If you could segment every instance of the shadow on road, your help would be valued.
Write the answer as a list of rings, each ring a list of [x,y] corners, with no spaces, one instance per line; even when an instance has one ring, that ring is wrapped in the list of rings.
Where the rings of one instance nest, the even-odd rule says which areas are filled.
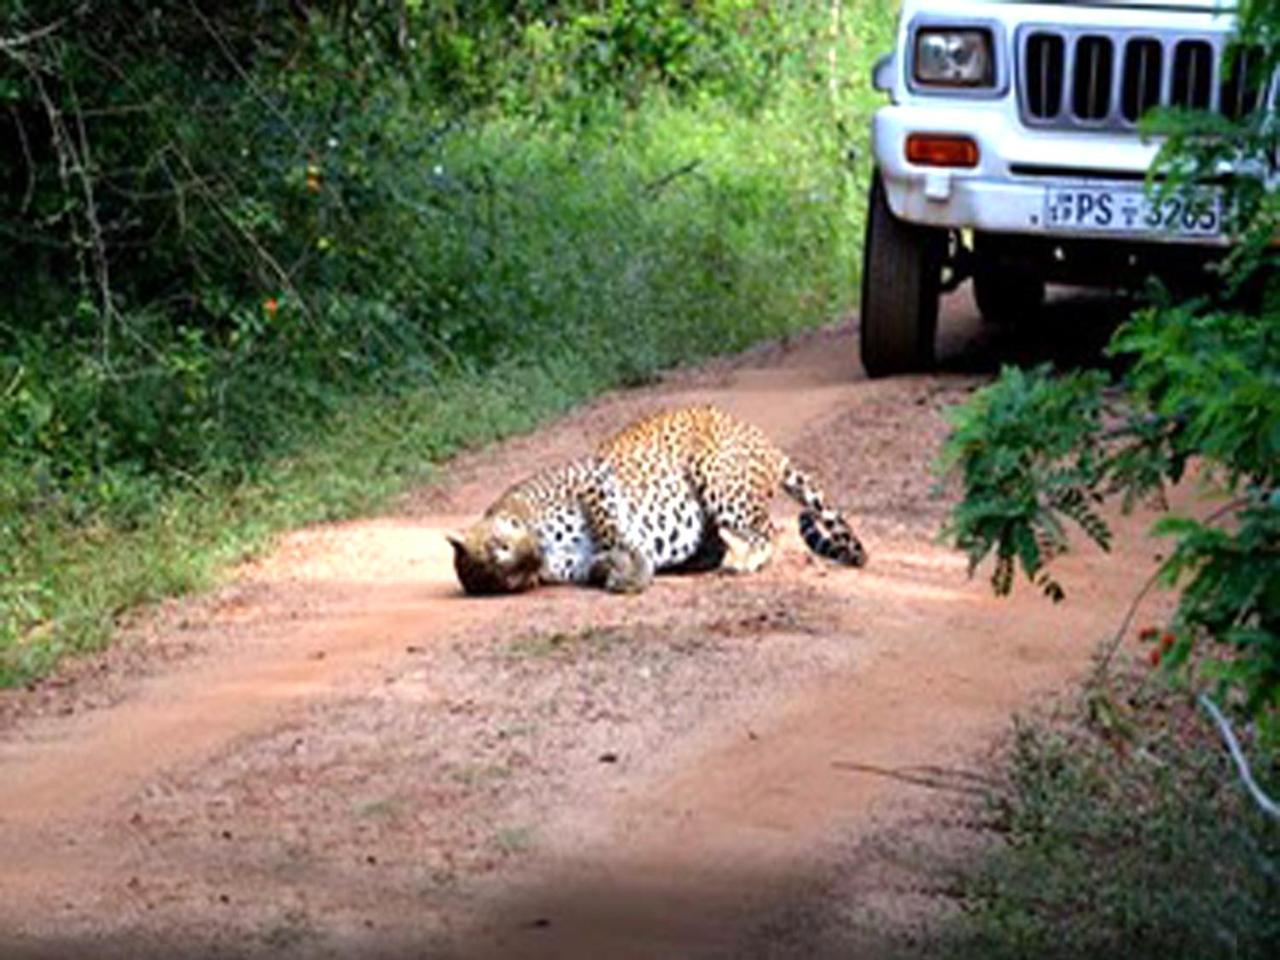
[[[938,345],[938,367],[941,372],[973,374],[994,373],[1007,364],[1030,367],[1049,362],[1059,369],[1101,368],[1115,372],[1124,368],[1124,361],[1104,355],[1105,347],[1116,327],[1140,304],[1132,297],[1078,288],[1057,288],[1050,291],[1050,299],[1041,316],[1007,328],[983,323],[966,287],[944,299],[939,322]]]

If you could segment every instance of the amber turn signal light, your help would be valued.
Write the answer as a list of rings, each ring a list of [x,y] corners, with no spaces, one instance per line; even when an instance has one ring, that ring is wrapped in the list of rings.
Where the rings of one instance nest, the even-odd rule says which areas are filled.
[[[912,134],[907,137],[905,153],[907,161],[918,165],[971,168],[977,166],[979,159],[979,150],[975,141],[969,137],[963,136],[932,134]]]

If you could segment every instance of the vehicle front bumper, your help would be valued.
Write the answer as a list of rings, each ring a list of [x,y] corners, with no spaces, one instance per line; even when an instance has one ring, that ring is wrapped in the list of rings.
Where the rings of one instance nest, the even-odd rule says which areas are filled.
[[[922,225],[1049,237],[1056,235],[1044,222],[1046,191],[1052,187],[1102,185],[1139,189],[1159,146],[1136,136],[1104,133],[1028,131],[994,103],[972,107],[913,103],[884,106],[873,116],[872,141],[876,163],[883,179],[890,208],[898,218]],[[972,137],[980,149],[978,166],[968,169],[930,167],[913,164],[905,158],[906,138],[913,133],[953,134]],[[1078,240],[1092,235],[1109,239],[1211,245],[1215,241],[1141,230],[1118,234],[1113,231],[1072,231],[1067,236]]]

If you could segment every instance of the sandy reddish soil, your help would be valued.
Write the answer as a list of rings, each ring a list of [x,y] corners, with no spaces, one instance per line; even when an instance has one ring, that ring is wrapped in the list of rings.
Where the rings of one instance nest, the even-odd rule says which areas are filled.
[[[0,697],[0,957],[795,957],[876,955],[887,950],[859,913],[911,918],[933,893],[882,870],[869,879],[860,872],[876,843],[911,822],[947,826],[950,799],[973,791],[982,760],[1015,711],[1077,682],[1152,566],[1153,544],[1121,534],[1114,556],[1083,550],[1061,562],[1068,601],[1054,608],[1027,590],[1001,602],[935,539],[946,503],[931,497],[929,465],[946,430],[942,411],[982,382],[995,357],[1032,357],[1043,345],[979,335],[966,300],[951,303],[943,343],[945,374],[870,383],[858,373],[850,329],[824,330],[603,399],[530,436],[458,458],[439,485],[413,492],[382,517],[297,531],[208,596],[167,605],[140,618],[111,653],[75,664],[54,680]],[[641,413],[689,401],[713,401],[759,425],[816,474],[853,519],[872,556],[861,572],[829,567],[803,551],[789,504],[774,505],[785,534],[773,565],[750,578],[708,574],[663,578],[639,598],[564,587],[486,601],[459,595],[442,533],[465,523],[513,478],[580,452]],[[1055,350],[1087,352],[1097,305],[1073,302],[1058,307]],[[1136,533],[1146,517],[1118,521]]]

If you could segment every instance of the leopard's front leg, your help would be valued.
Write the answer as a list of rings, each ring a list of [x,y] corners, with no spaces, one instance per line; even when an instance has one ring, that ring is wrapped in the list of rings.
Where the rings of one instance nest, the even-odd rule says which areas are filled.
[[[655,567],[652,557],[639,545],[629,540],[625,527],[625,505],[612,481],[600,484],[600,489],[592,491],[582,497],[582,506],[599,551],[593,559],[588,572],[588,582],[614,593],[640,593],[650,585],[654,577]]]
[[[653,580],[654,568],[650,559],[643,553],[633,548],[615,547],[597,555],[593,561],[588,576],[588,582],[613,593],[624,593],[633,594],[643,592]]]

